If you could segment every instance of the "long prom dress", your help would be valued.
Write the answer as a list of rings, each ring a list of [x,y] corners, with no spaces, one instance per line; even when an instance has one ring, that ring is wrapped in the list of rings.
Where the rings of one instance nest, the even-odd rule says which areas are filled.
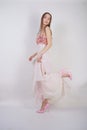
[[[49,59],[48,52],[44,53],[46,54],[43,54],[41,61],[42,62],[37,62],[36,58],[34,61],[34,65],[33,80],[33,90],[36,101],[40,101],[41,103],[44,99],[48,99],[49,103],[54,103],[61,98],[64,94],[64,88],[63,84],[62,71],[55,72],[51,72],[50,64]],[[47,40],[46,36],[42,36],[39,34],[38,34],[36,39],[36,43],[38,48],[38,52],[42,50],[47,44]]]

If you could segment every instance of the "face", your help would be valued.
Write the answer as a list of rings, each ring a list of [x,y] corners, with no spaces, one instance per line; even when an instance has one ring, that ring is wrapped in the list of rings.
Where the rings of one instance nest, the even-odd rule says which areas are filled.
[[[47,26],[50,22],[50,18],[51,19],[49,14],[45,14],[45,16],[43,18],[43,25]]]

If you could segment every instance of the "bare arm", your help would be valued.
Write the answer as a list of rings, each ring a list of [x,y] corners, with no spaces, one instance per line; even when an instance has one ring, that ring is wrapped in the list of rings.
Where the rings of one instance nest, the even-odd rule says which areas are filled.
[[[48,44],[40,51],[38,55],[39,57],[45,53],[45,52],[49,50],[49,49],[52,45],[52,40],[51,31],[49,27],[47,25],[46,29],[46,33],[47,39]]]
[[[37,55],[37,52],[36,52],[31,56],[34,57]]]
[[[31,61],[33,57],[37,56],[37,61],[40,62],[41,62],[41,58],[44,53],[49,50],[52,45],[52,37],[50,28],[47,26],[46,28],[46,32],[47,40],[48,44],[39,52],[34,53],[29,59]]]
[[[37,54],[37,52],[34,53],[34,54],[29,57],[29,61],[31,61]]]

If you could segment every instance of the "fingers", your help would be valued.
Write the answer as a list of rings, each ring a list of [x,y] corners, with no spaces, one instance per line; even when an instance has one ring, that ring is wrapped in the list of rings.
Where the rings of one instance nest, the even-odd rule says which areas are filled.
[[[30,58],[27,60],[31,61],[32,59],[32,57],[28,57]]]
[[[37,62],[41,62],[41,57],[39,58],[37,58]]]
[[[41,62],[41,60],[39,59],[37,59],[37,62]]]

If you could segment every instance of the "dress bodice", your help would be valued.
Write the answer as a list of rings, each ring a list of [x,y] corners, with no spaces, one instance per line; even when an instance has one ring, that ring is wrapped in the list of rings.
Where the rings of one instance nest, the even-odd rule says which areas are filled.
[[[39,34],[37,34],[36,41],[37,44],[43,44],[47,45],[47,37],[43,35]]]

